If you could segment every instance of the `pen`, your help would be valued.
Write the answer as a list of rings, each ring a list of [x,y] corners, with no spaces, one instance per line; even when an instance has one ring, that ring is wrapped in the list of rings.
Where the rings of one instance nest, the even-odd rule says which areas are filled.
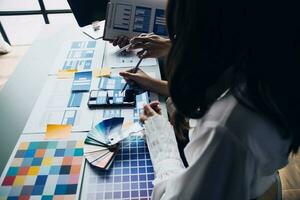
[[[121,48],[117,51],[114,53],[118,54],[122,52],[128,48],[131,47],[129,46],[133,44],[130,43],[129,44]]]
[[[147,53],[147,49],[146,51],[145,49],[139,61],[135,67],[132,71],[132,73],[136,73],[138,71],[139,67],[139,66],[144,58],[144,57]],[[128,83],[127,81],[123,88],[121,92],[122,93],[123,93],[128,84]]]
[[[145,44],[145,45],[150,43],[151,42],[142,43],[144,42],[139,42],[134,44],[130,43],[127,45],[121,48],[114,53],[118,54],[124,51],[130,47],[131,45],[144,44]]]

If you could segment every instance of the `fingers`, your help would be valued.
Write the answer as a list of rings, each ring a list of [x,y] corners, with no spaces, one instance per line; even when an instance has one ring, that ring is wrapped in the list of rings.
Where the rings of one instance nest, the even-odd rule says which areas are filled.
[[[117,46],[118,45],[117,41],[118,43],[119,38],[116,38],[116,39],[112,41],[113,46]]]
[[[140,120],[143,124],[148,118],[146,115],[142,114],[140,116]]]
[[[120,72],[119,75],[123,77],[127,80],[131,80],[135,81],[137,79],[137,75],[135,73],[125,72],[127,71],[123,72]]]
[[[137,51],[137,55],[140,59],[141,57],[146,58],[150,58],[155,57],[152,50],[150,49],[149,48],[145,54],[144,50],[142,50],[138,52]]]
[[[129,44],[129,39],[127,37],[123,36],[122,40],[119,45],[120,48],[122,48],[128,44]]]
[[[143,37],[136,37],[131,39],[130,42],[130,43],[134,45],[134,44],[141,43],[152,42],[153,40],[153,39],[147,36]]]
[[[138,49],[147,49],[145,50],[151,49],[156,46],[151,42],[146,42],[144,43],[139,43],[131,44],[127,50],[130,51]]]
[[[161,115],[161,109],[159,101],[154,101],[150,103],[150,107],[157,113]]]
[[[112,42],[113,46],[117,46],[117,45],[121,48],[127,45],[128,43],[129,45],[129,38],[128,38],[125,36],[120,36],[118,37],[114,40]]]
[[[154,111],[156,110],[153,110],[151,106],[149,105],[151,104],[147,104],[145,105],[144,106],[144,114],[148,117],[155,116],[153,115],[158,114]]]
[[[156,112],[152,107],[153,106],[157,108],[158,105],[159,107],[159,102],[155,101],[156,102],[153,102],[149,104],[144,105],[144,113],[140,115],[140,121],[144,123],[148,118],[154,116],[156,114],[160,114]]]

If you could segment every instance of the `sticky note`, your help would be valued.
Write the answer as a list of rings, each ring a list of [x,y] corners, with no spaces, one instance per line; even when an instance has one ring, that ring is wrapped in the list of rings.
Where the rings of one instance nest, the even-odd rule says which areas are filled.
[[[109,67],[102,67],[102,68],[100,72],[100,76],[103,77],[110,77],[111,72],[111,68]]]
[[[64,125],[48,124],[47,127],[45,138],[48,139],[61,139],[69,137],[71,135],[72,127],[71,125]]]
[[[77,72],[77,70],[60,70],[57,74],[57,78],[60,79],[70,79],[74,77],[75,72]]]
[[[110,77],[111,73],[111,68],[109,67],[101,67],[103,68],[94,70],[94,76],[97,77]]]

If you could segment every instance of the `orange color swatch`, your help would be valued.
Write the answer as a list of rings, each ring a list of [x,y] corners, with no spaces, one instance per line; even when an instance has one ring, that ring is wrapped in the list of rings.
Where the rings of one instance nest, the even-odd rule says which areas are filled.
[[[47,127],[45,138],[46,139],[61,139],[69,137],[71,135],[72,127],[71,125],[62,125],[52,124],[48,124]]]

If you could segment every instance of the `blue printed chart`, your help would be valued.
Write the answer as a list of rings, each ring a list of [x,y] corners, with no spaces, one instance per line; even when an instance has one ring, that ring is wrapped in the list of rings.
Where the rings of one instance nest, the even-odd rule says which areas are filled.
[[[72,87],[72,92],[88,92],[90,89],[91,84],[92,80],[92,71],[85,71],[83,72],[79,72],[75,73],[75,74]]]
[[[151,12],[151,8],[137,6],[135,12],[135,17],[133,27],[133,31],[138,32],[144,33],[148,33],[150,28]]]
[[[114,19],[114,23],[113,25],[114,29],[127,30],[129,30],[130,24],[131,19],[132,7],[131,5],[123,4],[116,4],[116,11],[117,9],[116,15]]]
[[[156,9],[155,14],[154,25],[153,29],[153,33],[157,34],[158,35],[166,36],[168,35],[166,27],[165,12],[163,9]]]
[[[61,50],[56,59],[52,69],[50,70],[49,75],[54,75],[61,71],[75,70],[79,72],[82,71],[92,70],[98,67],[102,67],[102,60],[105,46],[105,42],[100,40],[99,41],[89,40],[80,40],[76,41],[68,41],[63,44]]]
[[[120,150],[116,156],[114,161],[110,169],[106,171],[100,170],[98,168],[94,168],[87,164],[85,170],[84,178],[82,186],[82,193],[81,198],[84,199],[94,200],[111,199],[150,199],[152,194],[153,186],[152,182],[154,179],[154,172],[148,149],[143,139],[137,136],[133,136],[123,141]]]
[[[56,79],[56,76],[49,76],[43,89],[32,111],[24,129],[23,133],[40,133],[45,131],[47,124],[68,124],[73,126],[72,131],[87,131],[91,130],[94,115],[93,111],[89,110],[86,103],[88,100],[88,92],[82,92],[89,88],[92,80],[90,80],[91,74],[84,74],[84,75],[80,73],[80,76],[73,81],[72,79]],[[77,89],[82,89],[76,92],[72,92],[73,87]],[[77,83],[74,87],[74,82]]]

